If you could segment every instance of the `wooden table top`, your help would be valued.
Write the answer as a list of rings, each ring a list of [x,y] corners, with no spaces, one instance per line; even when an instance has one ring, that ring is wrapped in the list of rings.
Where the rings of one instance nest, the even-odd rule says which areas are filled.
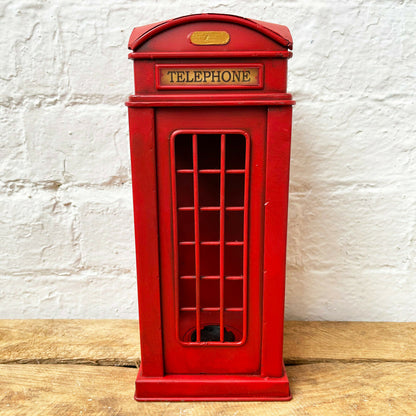
[[[308,322],[286,322],[285,327],[285,339],[284,358],[294,400],[287,402],[155,402],[141,403],[133,401],[134,383],[140,358],[140,349],[137,321],[125,320],[0,320],[0,415],[60,415],[220,415],[416,415],[416,323]]]

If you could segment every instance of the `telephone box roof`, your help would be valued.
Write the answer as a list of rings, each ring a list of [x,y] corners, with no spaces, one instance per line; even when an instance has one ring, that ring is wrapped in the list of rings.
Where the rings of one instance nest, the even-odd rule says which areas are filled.
[[[284,47],[291,49],[293,44],[291,35],[289,30],[286,26],[245,18],[233,15],[208,13],[204,14],[196,14],[184,16],[156,23],[134,28],[129,40],[128,48],[134,51],[146,41],[164,31],[174,27],[188,23],[203,21],[210,21],[232,23],[247,27],[256,31],[270,38]]]

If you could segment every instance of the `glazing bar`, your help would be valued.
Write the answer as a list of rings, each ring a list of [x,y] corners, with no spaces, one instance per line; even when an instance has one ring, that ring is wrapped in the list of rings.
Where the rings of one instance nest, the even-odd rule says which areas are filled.
[[[193,174],[194,196],[194,215],[195,237],[195,255],[196,297],[196,342],[200,342],[200,247],[199,224],[199,199],[198,176],[198,146],[197,135],[194,133],[192,137],[193,141]]]
[[[247,337],[247,307],[248,295],[247,291],[248,267],[248,219],[249,197],[249,176],[250,171],[249,167],[250,159],[250,143],[248,137],[246,137],[245,167],[245,173],[244,196],[244,232],[243,263],[243,309],[242,307],[243,315],[243,338]]]
[[[225,159],[225,151],[226,153],[225,144],[225,134],[221,134],[221,145],[220,186],[220,342],[224,342],[224,281],[225,239]]]

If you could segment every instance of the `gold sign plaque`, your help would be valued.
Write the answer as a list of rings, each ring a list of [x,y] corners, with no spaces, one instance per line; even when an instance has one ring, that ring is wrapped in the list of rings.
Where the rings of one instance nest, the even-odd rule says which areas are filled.
[[[224,45],[228,43],[230,39],[229,33],[225,31],[194,31],[190,36],[190,40],[192,44],[197,45]]]
[[[262,87],[262,65],[240,66],[172,66],[158,65],[158,88],[162,89],[167,88],[258,88]]]

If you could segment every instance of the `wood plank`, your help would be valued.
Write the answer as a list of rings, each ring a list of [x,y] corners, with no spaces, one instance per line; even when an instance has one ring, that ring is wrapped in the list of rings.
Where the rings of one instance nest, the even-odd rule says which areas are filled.
[[[0,320],[0,363],[71,363],[98,365],[139,366],[140,346],[138,328],[138,322],[134,320]]]
[[[316,362],[341,361],[351,362],[372,361],[381,361],[416,362],[416,323],[353,322],[307,322],[294,321],[285,323],[284,357],[286,364],[295,364]]]
[[[416,414],[416,363],[333,363],[309,364],[289,367],[288,372],[294,399],[289,402],[158,402],[139,403],[133,400],[134,381],[137,369],[100,366],[72,365],[20,365],[16,364],[0,365],[0,412],[2,416],[20,415],[43,416],[95,414],[100,415],[149,415],[153,416],[170,414],[189,415],[319,415],[408,415]]]
[[[0,363],[76,363],[102,365],[137,366],[139,362],[140,350],[137,321],[133,320],[0,320]],[[304,322],[290,321],[285,323],[284,356],[286,364],[338,361],[401,361],[416,362],[416,323],[377,323],[355,322]]]

